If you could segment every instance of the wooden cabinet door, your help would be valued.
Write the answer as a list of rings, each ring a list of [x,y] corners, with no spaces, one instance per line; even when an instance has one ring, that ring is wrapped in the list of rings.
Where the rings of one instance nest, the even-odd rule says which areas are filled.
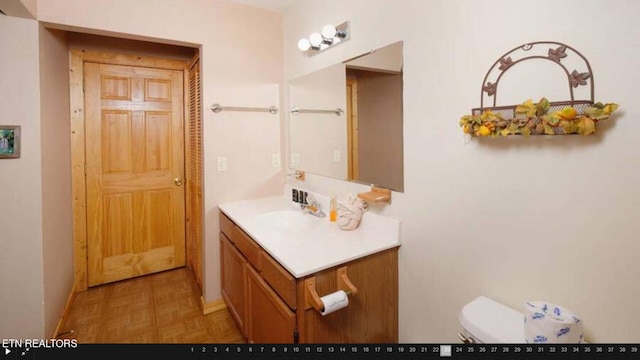
[[[294,343],[294,332],[296,328],[296,316],[252,267],[247,264],[247,291],[248,311],[247,315],[248,339],[250,343]]]
[[[358,290],[356,294],[349,296],[349,303],[347,307],[325,316],[312,308],[307,309],[299,304],[297,311],[297,324],[300,335],[299,343],[398,343],[398,249],[394,248],[367,256],[342,265],[347,267],[347,274],[349,279]],[[337,290],[337,268],[331,268],[311,275],[315,278],[316,290],[320,296],[324,296]],[[298,303],[303,305],[304,297],[304,279],[299,279],[298,284]]]
[[[182,183],[184,177],[183,96],[183,71],[92,63],[86,62],[84,66],[85,94],[86,187],[87,197],[88,279],[91,286],[174,268],[185,265],[185,195]]]
[[[246,296],[245,292],[246,288],[245,284],[246,276],[247,261],[223,233],[220,233],[220,250],[221,272],[221,290],[222,296],[232,316],[243,334],[247,337],[247,327],[245,322],[246,306],[245,300]]]

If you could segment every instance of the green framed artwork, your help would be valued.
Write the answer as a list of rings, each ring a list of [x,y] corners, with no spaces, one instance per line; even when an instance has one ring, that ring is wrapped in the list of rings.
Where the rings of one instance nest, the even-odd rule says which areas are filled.
[[[20,126],[14,126],[0,125],[0,159],[9,158],[20,158]]]

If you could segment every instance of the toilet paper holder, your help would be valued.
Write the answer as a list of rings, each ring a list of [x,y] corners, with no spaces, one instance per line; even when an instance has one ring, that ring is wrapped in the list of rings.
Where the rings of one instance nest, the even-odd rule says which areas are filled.
[[[324,311],[324,306],[316,290],[316,281],[315,276],[313,276],[304,280],[305,311],[306,309],[313,308],[319,312]],[[347,275],[347,266],[336,269],[337,290],[343,290],[349,296],[356,294],[358,290],[349,279]]]

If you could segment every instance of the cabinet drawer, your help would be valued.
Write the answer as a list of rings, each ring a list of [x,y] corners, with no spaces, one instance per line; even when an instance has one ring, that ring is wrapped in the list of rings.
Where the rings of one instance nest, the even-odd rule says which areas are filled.
[[[235,226],[235,225],[224,213],[220,212],[219,219],[219,223],[220,231],[226,235],[228,239],[232,242],[234,242],[233,235],[233,230]]]
[[[252,264],[256,270],[261,271],[261,260],[260,256],[261,250],[260,246],[243,231],[243,230],[236,226],[234,226],[233,231],[232,240],[236,246],[248,261]]]
[[[269,255],[263,251],[261,251],[261,262],[262,270],[260,274],[266,281],[287,304],[291,308],[295,310],[296,308],[296,295],[295,288],[296,280],[289,272],[280,265]]]

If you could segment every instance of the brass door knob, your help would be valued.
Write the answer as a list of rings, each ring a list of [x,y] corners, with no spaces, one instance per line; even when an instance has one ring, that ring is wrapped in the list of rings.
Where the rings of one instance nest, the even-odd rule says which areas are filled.
[[[183,184],[183,179],[181,178],[175,178],[174,180],[174,184],[177,186],[182,186]]]

